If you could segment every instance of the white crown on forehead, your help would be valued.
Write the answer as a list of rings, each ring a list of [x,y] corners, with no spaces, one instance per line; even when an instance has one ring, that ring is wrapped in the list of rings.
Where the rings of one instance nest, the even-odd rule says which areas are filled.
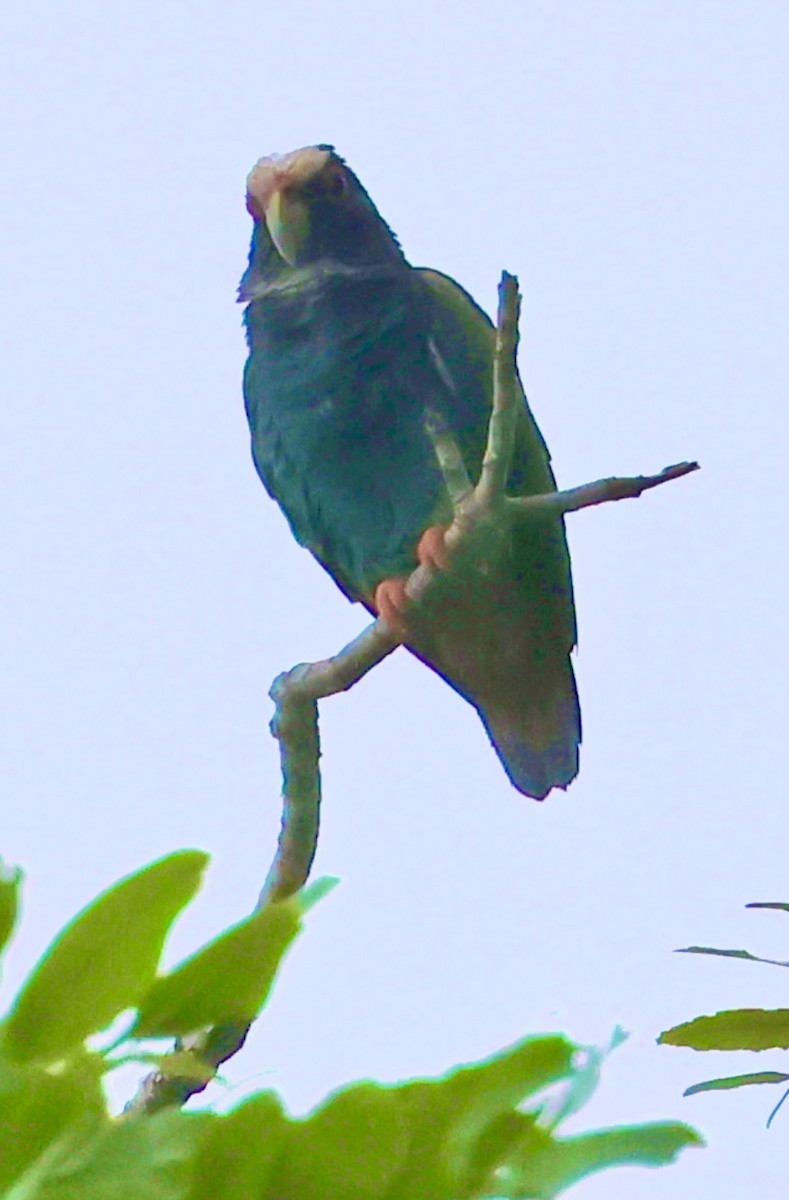
[[[313,146],[298,149],[285,154],[274,154],[261,158],[252,169],[247,178],[247,206],[253,215],[260,216],[264,214],[273,193],[287,187],[306,183],[325,167],[331,156],[331,151]]]

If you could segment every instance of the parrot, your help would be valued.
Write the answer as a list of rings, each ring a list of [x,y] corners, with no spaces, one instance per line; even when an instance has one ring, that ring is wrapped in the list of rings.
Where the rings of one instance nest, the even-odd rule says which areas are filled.
[[[434,567],[439,585],[448,556],[442,540],[454,511],[430,432],[437,424],[454,438],[472,484],[479,478],[492,406],[494,327],[486,314],[459,284],[438,270],[412,266],[357,176],[331,145],[321,144],[259,159],[247,178],[247,208],[253,223],[248,263],[239,286],[248,350],[242,383],[254,464],[263,485],[282,510],[298,543],[308,549],[347,597],[402,632],[401,642],[476,709],[511,783],[522,794],[542,801],[553,788],[565,789],[578,773],[582,719],[571,657],[577,638],[571,566],[563,517],[552,511],[509,526],[489,565],[483,560],[462,587],[431,588],[412,617],[404,583],[421,561]],[[515,442],[507,480],[507,495],[526,496],[556,491],[549,453],[518,379],[519,394]]]

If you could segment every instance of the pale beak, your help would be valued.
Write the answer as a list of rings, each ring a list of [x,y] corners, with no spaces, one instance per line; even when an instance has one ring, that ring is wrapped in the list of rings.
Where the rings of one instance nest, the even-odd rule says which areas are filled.
[[[282,188],[273,190],[265,207],[264,213],[268,231],[279,254],[291,267],[296,265],[310,233],[310,215],[308,205],[295,189]]]
[[[330,152],[316,147],[307,147],[282,156],[276,155],[261,158],[247,177],[247,207],[256,220],[265,219],[269,233],[278,252],[287,263],[294,266],[303,255],[310,233],[310,214],[309,207],[302,190],[323,170],[330,158]]]

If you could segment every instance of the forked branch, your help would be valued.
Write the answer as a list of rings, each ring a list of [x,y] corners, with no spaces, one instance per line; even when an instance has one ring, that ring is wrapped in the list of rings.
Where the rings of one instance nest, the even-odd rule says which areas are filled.
[[[316,850],[319,826],[320,794],[318,700],[350,689],[400,644],[401,637],[379,617],[332,658],[299,665],[277,677],[269,693],[276,707],[270,730],[280,743],[282,775],[282,824],[277,850],[256,907],[291,896],[306,882]],[[520,393],[516,368],[520,296],[516,278],[504,272],[500,285],[493,371],[494,391],[487,445],[478,482],[472,485],[455,438],[437,421],[429,430],[454,510],[454,519],[445,536],[448,549],[455,551],[485,523],[491,524],[515,511],[555,513],[556,517],[601,503],[640,496],[642,492],[697,470],[697,463],[683,463],[668,467],[656,475],[603,479],[568,490],[515,498],[506,497],[505,490],[514,442]],[[205,1083],[155,1074],[145,1080],[130,1110],[152,1112],[164,1107],[179,1105],[204,1088]],[[215,1070],[242,1046],[250,1026],[219,1027],[189,1040],[189,1048]],[[405,591],[416,612],[435,582],[435,573],[430,566],[419,566],[409,578]],[[465,566],[454,557],[449,568],[441,573],[444,580],[461,574]]]
[[[511,461],[520,395],[516,366],[520,297],[516,277],[504,272],[500,285],[493,372],[494,390],[487,445],[478,482],[472,486],[456,439],[438,422],[429,431],[454,509],[454,519],[444,539],[449,550],[457,550],[482,522],[496,521],[496,509],[528,512],[549,511],[558,516],[609,501],[640,496],[645,491],[698,469],[698,463],[683,463],[668,467],[656,475],[603,479],[568,490],[515,498],[505,497],[505,487]],[[399,645],[400,637],[379,617],[333,658],[297,666],[276,679],[269,694],[276,704],[271,730],[280,743],[283,784],[283,817],[277,851],[259,900],[286,898],[306,882],[317,845],[320,797],[319,748],[317,701],[349,689]],[[436,575],[430,566],[418,566],[407,582],[406,593],[416,609],[431,588]],[[453,562],[445,576],[464,567]]]

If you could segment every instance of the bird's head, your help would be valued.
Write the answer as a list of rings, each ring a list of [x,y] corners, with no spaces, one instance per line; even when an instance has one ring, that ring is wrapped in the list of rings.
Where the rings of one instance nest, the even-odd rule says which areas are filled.
[[[403,257],[397,240],[380,215],[356,176],[330,145],[318,145],[260,159],[247,178],[247,207],[255,222],[250,268],[259,280],[276,275],[288,267],[304,267],[320,262],[333,262],[353,266],[387,263]]]

